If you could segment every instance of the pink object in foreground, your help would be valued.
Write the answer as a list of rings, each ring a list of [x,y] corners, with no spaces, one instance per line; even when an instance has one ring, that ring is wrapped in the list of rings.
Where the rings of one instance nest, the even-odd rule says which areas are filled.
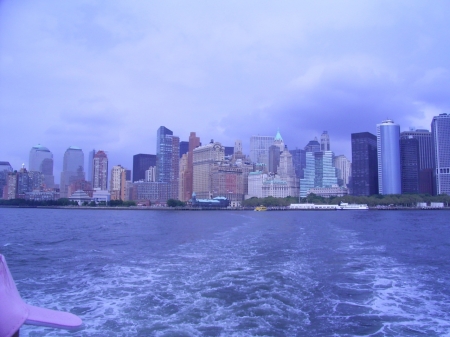
[[[29,305],[22,300],[9,270],[4,256],[0,254],[0,337],[11,337],[24,324],[28,324],[46,326],[67,329],[72,329],[81,326],[82,320],[77,316],[70,313],[52,310]]]

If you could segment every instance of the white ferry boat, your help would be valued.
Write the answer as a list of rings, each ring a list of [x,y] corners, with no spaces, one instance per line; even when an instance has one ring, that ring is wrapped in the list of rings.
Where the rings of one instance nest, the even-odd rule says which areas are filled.
[[[339,204],[341,210],[368,210],[369,208],[367,204],[350,204],[342,202],[341,201],[340,206]]]

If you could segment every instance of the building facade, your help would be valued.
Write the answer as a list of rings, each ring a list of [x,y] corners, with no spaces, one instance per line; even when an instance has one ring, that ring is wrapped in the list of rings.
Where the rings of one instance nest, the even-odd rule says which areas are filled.
[[[419,193],[419,166],[419,141],[411,137],[400,137],[400,154],[401,176],[401,188],[402,194],[415,194]]]
[[[68,195],[68,186],[73,182],[77,180],[85,180],[84,163],[84,154],[81,148],[74,146],[70,146],[65,152],[63,160],[63,169],[61,173],[60,188],[60,194],[61,198],[67,198],[71,195]]]
[[[338,180],[338,185],[341,186],[345,187],[349,186],[351,174],[351,170],[352,164],[349,159],[347,159],[344,155],[334,156],[334,165],[336,169],[336,172]]]
[[[106,153],[100,150],[96,152],[94,156],[93,163],[93,189],[108,190],[108,158]]]
[[[351,185],[352,194],[356,196],[368,196],[378,194],[378,168],[377,145],[377,137],[371,133],[367,132],[363,132],[359,133],[351,133],[352,166]]]
[[[132,181],[134,182],[141,181],[145,181],[145,171],[149,169],[149,167],[156,167],[156,155],[148,154],[137,154],[133,156],[133,177]]]
[[[303,198],[307,196],[309,190],[316,187],[331,187],[337,185],[337,180],[335,167],[333,165],[333,158],[334,156],[332,151],[306,152],[306,166],[304,172],[304,179],[300,179],[300,197]]]
[[[401,194],[401,181],[400,158],[400,145],[399,141],[400,137],[400,126],[393,121],[388,119],[377,125],[377,147],[378,169],[378,176],[379,194]]]
[[[423,129],[418,129],[416,130],[412,129],[412,130],[401,132],[400,137],[401,139],[406,138],[412,138],[418,140],[419,152],[419,193],[434,195],[434,182],[433,178],[434,162],[434,157],[432,135],[430,131]]]
[[[433,117],[431,128],[434,151],[434,157],[435,169],[433,173],[435,178],[436,194],[450,194],[450,114],[440,114],[437,116]]]
[[[30,151],[29,158],[29,171],[34,171],[41,172],[44,176],[44,183],[47,188],[54,188],[54,184],[53,165],[54,167],[53,159],[53,155],[48,148],[47,148],[39,144],[32,147]]]
[[[198,198],[205,199],[211,198],[212,192],[211,172],[214,165],[218,165],[224,161],[224,148],[220,142],[212,142],[204,146],[197,147],[193,151],[193,190]]]
[[[126,201],[126,172],[125,168],[120,165],[112,166],[111,172],[110,185],[110,190],[111,200],[121,200]]]
[[[269,148],[274,142],[274,136],[251,136],[250,141],[250,158],[253,163],[258,163],[263,164],[267,171],[269,164]]]
[[[179,137],[174,136],[172,131],[162,125],[157,131],[156,168],[156,178],[158,182],[162,182],[170,184],[169,194],[169,198],[178,199],[179,163]]]

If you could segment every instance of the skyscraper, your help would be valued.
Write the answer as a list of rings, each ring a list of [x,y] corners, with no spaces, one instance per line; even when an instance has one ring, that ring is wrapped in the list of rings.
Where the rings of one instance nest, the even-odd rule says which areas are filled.
[[[352,194],[358,196],[366,196],[378,194],[378,173],[377,140],[376,136],[368,132],[363,132],[359,133],[355,133],[351,134],[352,164]]]
[[[39,144],[32,147],[30,151],[29,160],[29,171],[33,171],[40,172],[44,175],[44,183],[47,188],[54,188],[53,163],[53,154],[49,150],[49,149]]]
[[[108,184],[108,160],[107,156],[105,152],[100,150],[96,152],[93,161],[93,185],[92,183],[94,189],[107,190]]]
[[[402,193],[419,193],[419,141],[410,136],[400,138],[400,148],[401,180],[401,187]]]
[[[88,153],[88,167],[87,178],[86,180],[92,183],[93,181],[93,160],[96,153],[95,148]]]
[[[330,144],[330,139],[327,131],[323,131],[322,135],[321,136],[321,151],[331,151]]]
[[[310,141],[305,147],[304,150],[307,152],[316,152],[321,151],[321,146],[317,140],[317,137],[315,137],[315,139]]]
[[[195,192],[198,198],[209,198],[213,193],[212,187],[211,174],[214,164],[224,160],[224,147],[218,142],[211,141],[211,143],[207,145],[196,148],[193,151],[193,192]]]
[[[412,129],[412,130],[401,132],[400,137],[403,138],[412,138],[418,140],[419,152],[419,193],[424,193],[433,194],[433,187],[434,183],[433,179],[434,161],[434,155],[433,148],[432,135],[430,131],[422,129],[418,129],[416,130]]]
[[[139,181],[140,180],[145,181],[145,171],[150,169],[148,168],[152,167],[156,167],[156,155],[148,154],[137,154],[133,156],[133,182]]]
[[[303,149],[293,149],[295,150],[290,150],[291,155],[292,153],[292,158],[295,172],[298,179],[303,179],[304,177],[304,169],[306,166],[306,151]]]
[[[182,194],[178,197],[183,201],[187,201],[191,198],[193,191],[193,151],[201,145],[199,136],[197,137],[195,132],[191,132],[189,138],[189,149],[187,155],[184,174],[179,178],[183,180],[179,183],[184,185],[180,190]]]
[[[333,151],[324,151],[312,152],[308,151],[306,154],[306,166],[304,170],[304,178],[300,180],[300,197],[302,198],[307,196],[309,189],[320,187],[331,187],[337,185],[336,171],[333,165]]]
[[[156,178],[158,182],[170,184],[169,191],[169,198],[178,198],[178,187],[179,165],[179,137],[173,136],[173,132],[162,125],[157,131],[157,144]]]
[[[436,194],[450,194],[450,114],[444,114],[446,113],[433,117],[431,128],[433,142],[434,152],[435,169],[434,171],[436,190]]]
[[[379,194],[401,194],[401,182],[400,159],[400,145],[399,141],[400,133],[400,126],[392,120],[384,120],[381,124],[377,124],[377,146],[378,168]]]
[[[85,179],[84,166],[84,154],[81,148],[73,146],[70,146],[65,152],[63,160],[63,169],[61,173],[60,188],[60,196],[63,198],[71,197],[67,194],[68,192],[68,186],[73,182],[80,179]]]
[[[116,165],[111,169],[110,192],[111,196],[111,200],[125,200],[126,188],[126,170],[120,165]]]
[[[352,164],[344,155],[334,156],[334,165],[336,169],[337,173],[338,183],[341,186],[347,187],[349,185],[351,173],[351,168]]]
[[[266,170],[268,169],[269,153],[269,147],[274,143],[274,137],[270,136],[251,136],[250,141],[250,158],[253,163],[262,163]]]

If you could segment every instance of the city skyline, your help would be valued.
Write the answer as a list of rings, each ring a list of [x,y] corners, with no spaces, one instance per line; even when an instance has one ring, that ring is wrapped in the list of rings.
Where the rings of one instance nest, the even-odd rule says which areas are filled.
[[[405,3],[375,2],[319,2],[314,4],[291,2],[210,3],[201,1],[192,6],[153,2],[126,4],[102,4],[3,1],[0,6],[0,111],[2,118],[0,132],[9,145],[0,152],[0,159],[9,161],[16,170],[28,161],[29,148],[41,143],[54,154],[54,176],[60,175],[64,150],[71,146],[82,148],[86,156],[92,148],[107,150],[110,163],[131,168],[133,154],[152,153],[156,145],[154,130],[165,124],[185,142],[193,130],[206,142],[213,138],[230,147],[237,138],[243,141],[243,152],[248,154],[250,135],[273,135],[279,128],[289,149],[300,148],[326,130],[330,133],[334,153],[350,157],[351,149],[349,135],[356,132],[375,132],[374,125],[387,118],[395,120],[405,132],[410,126],[429,130],[432,117],[449,110],[450,102],[445,88],[450,84],[447,36],[448,21],[445,16],[450,4],[441,0],[429,4],[416,1]],[[20,124],[20,133],[14,126]]]

